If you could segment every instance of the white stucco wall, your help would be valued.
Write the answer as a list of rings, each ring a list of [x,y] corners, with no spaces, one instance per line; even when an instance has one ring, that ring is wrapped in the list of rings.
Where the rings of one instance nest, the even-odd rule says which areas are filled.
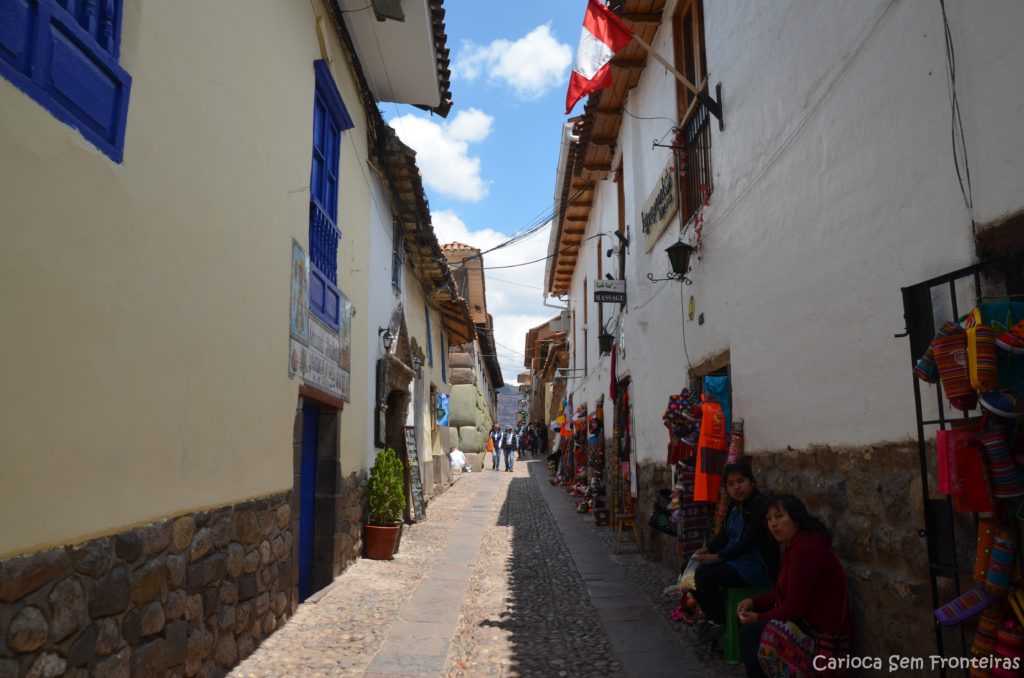
[[[726,127],[723,133],[712,120],[714,191],[705,213],[703,262],[693,262],[691,286],[645,280],[648,271],[661,278],[669,267],[663,249],[680,237],[678,219],[646,255],[639,230],[639,210],[667,161],[667,150],[650,148],[671,126],[670,121],[623,118],[621,141],[630,243],[627,264],[629,302],[618,372],[632,376],[639,458],[663,459],[666,437],[660,418],[668,396],[684,386],[687,364],[730,350],[735,415],[746,419],[747,450],[771,450],[815,444],[854,445],[901,439],[913,435],[914,415],[908,342],[892,337],[904,329],[900,288],[973,262],[972,230],[953,168],[942,17],[937,3],[921,0],[859,2],[788,0],[757,7],[705,2],[707,50],[711,85],[722,82]],[[1015,33],[1024,22],[1024,6],[1007,0],[978,7],[950,7],[949,19],[956,52],[959,89],[974,187],[975,217],[981,224],[1023,208],[1024,152],[1024,48]],[[674,80],[652,61],[625,105],[635,116],[675,118]],[[600,185],[588,236],[614,206],[611,184]],[[573,306],[577,305],[590,258],[582,255],[573,282]],[[655,41],[661,52],[671,54],[668,13]],[[682,320],[690,294],[706,323]]]
[[[115,530],[164,516],[292,488],[292,433],[298,387],[287,375],[290,250],[293,237],[307,247],[314,60],[320,58],[312,5],[230,3],[125,3],[121,62],[133,78],[123,163],[117,165],[4,79],[0,79],[0,188],[4,241],[0,251],[0,309],[8,320],[0,344],[0,447],[3,451],[0,513],[31,516],[31,520],[8,520],[0,536],[0,557]],[[365,275],[345,264],[364,243],[369,201],[361,182],[357,153],[365,159],[365,123],[347,63],[341,58],[333,70],[356,127],[342,140],[339,285],[362,310],[366,299]],[[365,314],[355,318],[354,355],[366,354]],[[352,377],[352,393],[364,392],[367,377],[357,368]],[[342,55],[339,43],[327,34],[334,55]]]

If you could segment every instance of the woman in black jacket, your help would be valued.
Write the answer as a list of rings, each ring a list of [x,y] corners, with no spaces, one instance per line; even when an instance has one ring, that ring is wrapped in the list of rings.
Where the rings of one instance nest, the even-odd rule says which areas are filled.
[[[723,482],[731,499],[722,530],[706,547],[697,551],[694,557],[701,564],[695,575],[696,590],[692,592],[709,622],[697,631],[702,639],[713,641],[725,633],[725,589],[768,586],[778,574],[779,558],[778,545],[767,528],[765,520],[766,499],[756,488],[756,481],[748,464],[740,462],[727,465],[723,475]]]

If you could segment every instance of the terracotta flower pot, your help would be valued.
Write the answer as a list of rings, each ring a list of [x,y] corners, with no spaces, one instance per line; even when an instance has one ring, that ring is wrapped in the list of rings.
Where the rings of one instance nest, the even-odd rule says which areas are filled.
[[[365,557],[370,559],[385,560],[393,560],[400,524],[387,526],[366,524],[364,528],[364,535]]]

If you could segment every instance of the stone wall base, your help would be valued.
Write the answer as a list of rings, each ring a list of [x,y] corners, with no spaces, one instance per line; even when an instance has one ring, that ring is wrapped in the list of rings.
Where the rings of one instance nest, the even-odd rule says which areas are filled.
[[[0,677],[32,675],[107,676],[223,675],[293,614],[297,604],[297,566],[291,555],[293,543],[291,491],[255,500],[165,520],[73,546],[56,548],[0,561]]]
[[[904,443],[855,448],[816,447],[807,450],[760,453],[747,456],[763,493],[793,493],[805,502],[812,514],[818,515],[833,532],[835,550],[844,563],[849,581],[851,609],[856,633],[856,654],[886,657],[895,653],[904,656],[927,656],[935,652],[926,542],[917,531],[925,527],[916,444]],[[639,466],[638,517],[647,533],[647,556],[677,570],[681,563],[676,542],[672,537],[646,527],[658,489],[670,487],[669,468],[663,463],[646,462]]]

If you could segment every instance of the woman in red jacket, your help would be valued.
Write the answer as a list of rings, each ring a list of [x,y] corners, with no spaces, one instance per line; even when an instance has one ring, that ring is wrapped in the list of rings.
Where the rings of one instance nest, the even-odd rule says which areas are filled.
[[[788,675],[819,675],[834,674],[829,658],[848,653],[850,629],[846,578],[841,564],[831,548],[831,537],[823,523],[809,514],[802,501],[791,495],[782,495],[768,499],[766,517],[769,530],[777,541],[785,547],[776,591],[740,601],[736,611],[742,626],[740,634],[741,653],[749,676],[780,675],[780,668],[784,666]]]

